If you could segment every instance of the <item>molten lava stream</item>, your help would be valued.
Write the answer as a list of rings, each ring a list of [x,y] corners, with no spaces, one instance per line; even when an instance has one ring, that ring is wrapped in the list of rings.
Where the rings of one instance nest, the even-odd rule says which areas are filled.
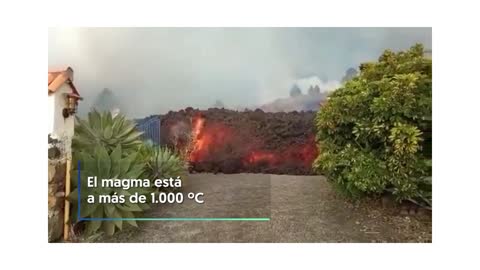
[[[247,157],[247,159],[246,159],[248,163],[252,164],[260,162],[265,162],[269,164],[270,165],[276,163],[278,159],[276,157],[273,153],[268,152],[264,151],[252,151]]]
[[[192,120],[192,140],[190,144],[190,147],[191,151],[189,157],[189,161],[192,162],[198,161],[198,153],[204,146],[204,142],[205,141],[200,138],[203,128],[205,124],[205,120],[203,117],[199,116],[195,116]]]

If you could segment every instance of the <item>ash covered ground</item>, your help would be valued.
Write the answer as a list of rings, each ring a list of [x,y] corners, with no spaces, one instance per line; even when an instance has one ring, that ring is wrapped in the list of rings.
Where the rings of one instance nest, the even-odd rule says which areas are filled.
[[[160,144],[185,152],[190,164],[190,172],[237,173],[264,173],[275,174],[308,175],[313,174],[311,166],[318,153],[314,138],[314,120],[315,112],[279,112],[273,113],[260,110],[239,112],[225,109],[212,108],[207,110],[188,109],[156,116],[161,118],[160,131]]]

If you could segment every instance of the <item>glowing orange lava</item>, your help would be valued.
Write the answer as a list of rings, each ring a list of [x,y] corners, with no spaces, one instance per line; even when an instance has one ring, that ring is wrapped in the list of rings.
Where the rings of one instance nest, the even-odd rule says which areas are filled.
[[[193,116],[192,124],[189,161],[193,163],[203,162],[223,164],[221,162],[225,160],[236,159],[246,168],[253,165],[257,165],[268,168],[282,166],[297,166],[301,168],[309,168],[318,154],[318,150],[313,135],[301,143],[287,146],[280,149],[268,150],[264,149],[265,143],[261,138],[254,137],[248,132],[243,132],[243,130],[234,130],[223,122],[209,121],[201,115]]]
[[[276,156],[272,153],[265,151],[252,151],[247,157],[246,159],[248,163],[252,163],[265,162],[269,164],[273,164],[277,162]]]
[[[234,137],[231,129],[222,124],[213,122],[209,122],[207,126],[205,119],[200,116],[195,116],[192,122],[192,135],[193,139],[192,142],[193,146],[190,155],[190,161],[195,162],[204,161],[210,159],[224,149],[226,145],[231,144]]]
[[[193,127],[192,131],[194,139],[198,139],[198,137],[200,134],[202,130],[205,123],[205,119],[200,116],[195,116],[192,122],[193,123]]]
[[[195,116],[192,120],[192,141],[193,147],[192,145],[190,155],[189,157],[190,161],[198,161],[197,155],[198,156],[199,151],[204,148],[205,142],[201,137],[201,135],[203,128],[205,124],[205,120],[203,117],[199,116]]]

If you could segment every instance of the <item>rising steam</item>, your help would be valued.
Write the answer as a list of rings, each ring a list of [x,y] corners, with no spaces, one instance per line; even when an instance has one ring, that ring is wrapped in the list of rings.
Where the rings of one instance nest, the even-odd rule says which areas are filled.
[[[75,73],[75,83],[84,100],[80,105],[80,114],[88,111],[101,91],[106,87],[112,91],[130,117],[143,117],[188,107],[209,108],[218,100],[230,108],[257,107],[287,97],[293,82],[309,87],[314,79],[323,91],[334,89],[349,67],[357,67],[361,62],[375,60],[384,49],[406,49],[416,42],[424,43],[426,47],[431,47],[431,28],[425,28],[61,28],[49,28],[49,67],[72,66]]]

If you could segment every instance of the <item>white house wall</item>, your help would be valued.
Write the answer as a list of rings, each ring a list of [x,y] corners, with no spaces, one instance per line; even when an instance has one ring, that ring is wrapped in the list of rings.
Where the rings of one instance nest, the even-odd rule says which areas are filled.
[[[73,137],[74,131],[74,116],[69,116],[68,118],[64,118],[62,113],[64,108],[66,108],[66,98],[64,94],[71,93],[70,87],[66,84],[64,84],[54,93],[49,96],[49,111],[54,111],[49,113],[53,120],[53,124],[49,128],[53,131],[50,133],[59,138],[63,138],[69,141]]]
[[[54,132],[55,113],[55,96],[56,95],[52,94],[48,96],[48,134],[53,134]]]

